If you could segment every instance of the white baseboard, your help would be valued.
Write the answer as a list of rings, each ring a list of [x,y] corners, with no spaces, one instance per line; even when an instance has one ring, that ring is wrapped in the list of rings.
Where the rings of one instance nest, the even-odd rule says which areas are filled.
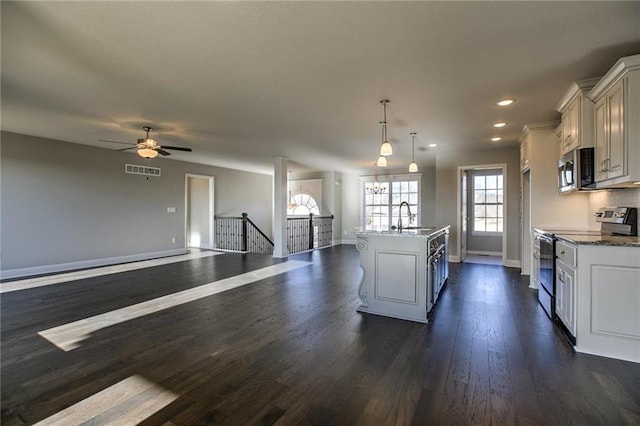
[[[448,261],[452,263],[460,263],[460,256],[458,255],[449,255],[448,257]]]
[[[58,264],[47,265],[32,267],[13,269],[0,271],[0,279],[8,279],[46,274],[66,271],[105,266],[130,262],[153,259],[158,258],[186,254],[186,248],[177,249],[115,257],[88,260]]]
[[[467,249],[467,254],[472,255],[476,255],[495,256],[502,256],[502,252],[481,251],[468,250]]]
[[[503,266],[507,267],[516,268],[520,268],[521,266],[521,261],[516,259],[507,259],[503,262]]]
[[[348,244],[355,245],[357,241],[358,240],[342,240],[341,239],[340,244]]]

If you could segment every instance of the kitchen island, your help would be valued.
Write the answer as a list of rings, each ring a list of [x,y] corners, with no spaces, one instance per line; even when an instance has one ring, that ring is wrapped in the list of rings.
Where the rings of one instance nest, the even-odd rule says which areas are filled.
[[[429,313],[435,304],[448,275],[448,244],[449,226],[436,226],[432,227],[405,228],[400,231],[368,231],[356,232],[357,241],[356,246],[360,253],[360,265],[363,272],[358,291],[361,302],[358,311],[424,323],[428,323]]]

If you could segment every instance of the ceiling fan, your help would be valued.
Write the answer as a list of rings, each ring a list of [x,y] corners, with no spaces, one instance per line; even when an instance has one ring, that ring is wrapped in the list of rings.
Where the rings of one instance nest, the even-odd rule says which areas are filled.
[[[179,151],[192,152],[191,148],[180,147],[172,146],[160,145],[157,140],[149,136],[149,132],[153,130],[153,128],[148,126],[144,126],[143,129],[146,133],[146,137],[137,139],[137,144],[132,144],[124,142],[105,140],[98,140],[104,142],[133,145],[130,147],[120,149],[117,151],[124,151],[132,149],[137,149],[137,154],[142,157],[151,159],[157,157],[159,153],[164,156],[172,155],[167,150],[175,150]]]

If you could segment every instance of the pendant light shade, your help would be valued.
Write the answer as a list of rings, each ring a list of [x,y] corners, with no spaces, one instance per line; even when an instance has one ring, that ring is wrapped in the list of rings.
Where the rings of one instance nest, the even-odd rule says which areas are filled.
[[[393,150],[391,145],[387,139],[387,127],[386,108],[386,104],[390,102],[387,98],[379,102],[383,105],[383,121],[380,123],[383,127],[383,132],[382,143],[380,149],[380,156],[389,156],[393,154]]]
[[[377,162],[377,166],[380,167],[387,167],[388,164],[387,161],[386,157],[381,155],[378,159]]]
[[[412,162],[410,163],[408,171],[412,173],[417,172],[418,170],[418,166],[414,159],[415,147],[415,138],[416,132],[411,132],[410,134],[412,137]]]

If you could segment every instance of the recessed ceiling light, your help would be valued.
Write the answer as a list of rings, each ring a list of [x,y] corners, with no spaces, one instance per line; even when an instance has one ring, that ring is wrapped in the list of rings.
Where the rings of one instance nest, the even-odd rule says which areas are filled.
[[[516,101],[513,99],[504,99],[497,102],[498,107],[499,106],[506,106],[510,105]]]
[[[433,148],[438,146],[436,143],[432,143],[428,145],[429,147]]]
[[[500,137],[492,137],[491,140],[492,141],[496,142],[502,140],[502,138]]]
[[[496,122],[498,123],[494,123],[493,126],[497,128],[501,128],[506,126],[508,124],[505,122]]]

